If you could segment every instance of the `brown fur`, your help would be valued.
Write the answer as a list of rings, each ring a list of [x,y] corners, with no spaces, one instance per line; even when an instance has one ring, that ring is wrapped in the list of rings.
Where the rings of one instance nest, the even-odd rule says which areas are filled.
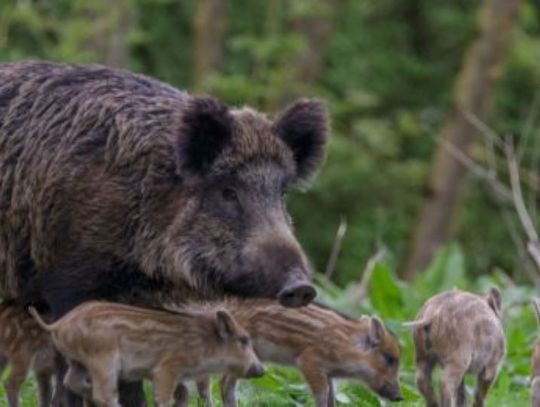
[[[441,406],[446,407],[467,405],[464,385],[464,377],[468,372],[477,375],[477,386],[474,403],[475,407],[483,406],[487,392],[498,375],[499,368],[505,356],[505,338],[501,320],[501,300],[499,291],[493,288],[488,295],[480,295],[454,290],[438,294],[426,302],[417,316],[416,321],[407,325],[414,329],[414,340],[416,351],[417,384],[429,407]],[[443,370],[440,385],[440,404],[437,399],[431,385],[432,372],[436,365],[441,365]]]
[[[399,386],[399,371],[400,349],[396,339],[378,319],[367,317],[356,319],[345,317],[330,309],[313,304],[299,309],[284,308],[274,301],[268,300],[230,300],[222,304],[251,335],[256,353],[261,360],[296,367],[300,369],[312,391],[318,407],[333,406],[335,402],[332,385],[332,378],[352,378],[361,380],[376,392],[388,398],[397,400],[401,398]],[[230,375],[222,377],[221,384],[223,402],[226,407],[236,406],[235,391],[236,378]],[[199,382],[199,389],[203,390],[200,395],[207,405],[211,403],[207,382]]]
[[[531,403],[532,407],[540,407],[540,334],[534,347],[531,363]],[[532,302],[537,319],[540,325],[540,300],[536,299]]]
[[[88,302],[79,306],[51,325],[44,325],[34,308],[29,309],[38,322],[50,332],[55,346],[70,360],[83,366],[88,370],[91,380],[93,402],[100,406],[119,406],[116,393],[117,379],[132,380],[153,379],[159,407],[168,406],[173,399],[173,393],[178,381],[216,373],[231,373],[243,376],[260,375],[263,371],[250,343],[248,335],[226,311],[193,312],[185,311],[181,313],[165,312],[106,302]]]
[[[51,406],[52,396],[51,381],[55,373],[54,354],[54,349],[48,332],[44,331],[28,313],[25,309],[12,305],[1,304],[0,309],[0,375],[4,370],[6,366],[10,366],[10,373],[5,385],[9,406],[14,407],[19,406],[19,393],[21,387],[32,365],[39,389],[40,407]],[[55,394],[54,406],[58,404],[60,394]]]

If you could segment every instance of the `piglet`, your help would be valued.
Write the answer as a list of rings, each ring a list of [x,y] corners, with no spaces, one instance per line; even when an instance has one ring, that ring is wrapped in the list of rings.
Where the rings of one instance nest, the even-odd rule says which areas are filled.
[[[230,299],[220,305],[229,310],[234,317],[251,335],[256,353],[262,361],[295,367],[301,371],[313,394],[317,407],[327,407],[335,405],[332,382],[333,378],[345,378],[361,380],[380,396],[393,401],[401,400],[399,377],[400,351],[397,339],[385,326],[382,321],[375,317],[352,318],[320,304],[313,303],[301,308],[285,308],[275,301],[264,299]],[[222,377],[220,382],[224,407],[236,407],[235,387],[237,378],[233,373]],[[208,388],[208,382],[199,381],[198,385],[200,396],[205,400],[207,405],[211,405]]]
[[[52,402],[52,393],[51,382],[56,372],[54,361],[54,350],[49,333],[42,329],[27,312],[24,308],[10,304],[1,304],[0,309],[0,376],[6,367],[10,366],[10,373],[5,386],[9,407],[19,407],[19,398],[20,388],[32,366],[38,385],[40,407],[50,406]],[[57,405],[59,401],[58,386],[53,405]]]
[[[454,289],[434,296],[425,303],[414,322],[406,323],[405,326],[413,329],[416,352],[416,367],[417,385],[425,400],[428,407],[442,406],[443,407],[466,406],[466,396],[464,379],[467,372],[477,376],[477,385],[474,403],[475,407],[483,406],[487,392],[496,378],[505,354],[505,337],[501,321],[501,296],[498,288],[491,288],[488,295],[478,295]],[[438,364],[443,370],[440,382],[440,405],[431,384],[432,372]]]
[[[68,382],[73,370],[81,370],[81,366],[88,370],[92,401],[100,407],[118,407],[117,380],[135,381],[147,378],[153,379],[158,407],[168,406],[174,401],[173,394],[178,382],[211,374],[232,374],[244,377],[257,377],[263,374],[264,370],[252,347],[249,335],[226,310],[190,311],[172,312],[135,307],[116,303],[93,301],[81,304],[56,322],[49,325],[43,322],[36,310],[30,306],[29,311],[39,324],[50,333],[55,346],[69,360],[71,365],[66,376]]]

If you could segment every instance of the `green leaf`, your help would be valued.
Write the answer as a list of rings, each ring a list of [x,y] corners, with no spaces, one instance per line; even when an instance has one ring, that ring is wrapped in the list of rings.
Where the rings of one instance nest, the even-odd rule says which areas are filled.
[[[396,278],[387,265],[379,263],[375,266],[370,284],[369,297],[374,307],[382,318],[403,318],[403,299],[401,291]]]

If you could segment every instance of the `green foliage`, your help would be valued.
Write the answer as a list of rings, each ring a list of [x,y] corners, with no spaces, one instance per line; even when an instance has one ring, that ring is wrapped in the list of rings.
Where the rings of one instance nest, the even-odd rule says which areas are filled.
[[[414,350],[410,331],[401,328],[401,323],[412,319],[424,301],[432,295],[455,286],[476,292],[487,292],[488,288],[498,282],[487,278],[472,282],[465,279],[463,253],[456,244],[451,244],[440,251],[425,275],[409,284],[397,281],[391,268],[383,261],[377,264],[372,275],[367,298],[358,303],[358,286],[354,283],[342,289],[320,277],[318,283],[321,300],[351,315],[376,314],[382,317],[387,325],[398,336],[402,352],[401,365],[401,389],[405,400],[395,406],[423,406],[423,401],[414,384]],[[538,333],[536,318],[528,301],[535,295],[534,290],[526,286],[505,286],[498,283],[503,295],[504,325],[507,338],[507,356],[498,379],[488,396],[487,407],[509,407],[529,404],[529,381],[531,353]],[[306,384],[297,370],[270,365],[266,375],[259,379],[239,382],[237,393],[241,406],[314,406],[313,402]],[[351,380],[335,380],[336,398],[339,406],[382,406],[386,404],[360,382]],[[23,391],[23,407],[36,406],[36,383],[32,380],[25,383]],[[214,380],[212,392],[215,401],[219,400],[219,384]],[[467,380],[467,391],[470,400],[473,396],[474,380]],[[5,396],[0,386],[0,399]],[[149,382],[146,391],[151,394]],[[195,396],[190,404],[195,406]],[[436,284],[433,290],[429,284]]]

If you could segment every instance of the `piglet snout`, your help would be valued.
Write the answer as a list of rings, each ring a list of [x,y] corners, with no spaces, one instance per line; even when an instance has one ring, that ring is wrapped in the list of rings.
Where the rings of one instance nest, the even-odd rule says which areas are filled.
[[[292,277],[287,283],[283,289],[279,292],[278,297],[280,304],[286,307],[295,308],[305,306],[313,301],[317,294],[314,286],[309,281],[307,278]]]
[[[252,364],[246,373],[246,378],[257,378],[263,376],[265,373],[265,371],[262,365],[263,364]]]
[[[400,389],[399,384],[394,382],[386,382],[378,391],[379,395],[391,401],[402,401],[403,399]]]

